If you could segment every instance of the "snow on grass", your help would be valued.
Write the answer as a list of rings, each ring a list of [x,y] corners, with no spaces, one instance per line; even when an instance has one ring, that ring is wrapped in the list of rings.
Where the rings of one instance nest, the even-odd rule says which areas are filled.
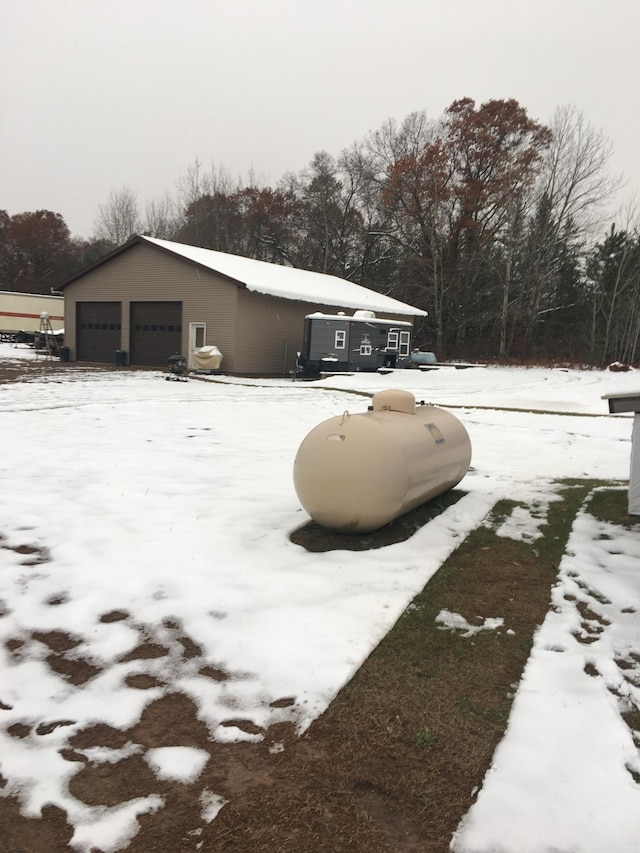
[[[438,613],[435,620],[441,630],[460,631],[462,637],[471,637],[483,631],[496,630],[504,625],[504,619],[501,617],[485,617],[480,625],[475,625],[471,624],[460,614],[444,609]]]
[[[535,638],[534,647],[515,698],[505,738],[501,741],[477,801],[457,831],[451,850],[455,853],[495,853],[499,851],[538,853],[554,850],[574,850],[583,853],[622,853],[640,849],[640,782],[639,737],[628,722],[631,712],[640,717],[640,543],[637,529],[628,531],[595,519],[585,509],[576,519],[552,597],[552,607]]]
[[[600,372],[509,369],[400,371],[384,376],[363,374],[308,383],[232,379],[167,383],[162,372],[72,370],[48,374],[44,364],[39,378],[0,386],[0,476],[0,771],[6,780],[2,794],[19,796],[25,814],[38,815],[46,802],[63,807],[76,831],[71,845],[79,851],[122,849],[137,830],[137,815],[163,806],[159,796],[142,797],[114,809],[90,807],[69,796],[66,783],[81,767],[59,753],[75,733],[100,722],[126,731],[138,722],[147,704],[170,691],[182,691],[197,703],[198,715],[218,741],[263,738],[228,723],[230,716],[250,722],[259,731],[288,720],[302,733],[323,710],[454,549],[485,519],[496,501],[506,498],[529,510],[515,512],[507,535],[533,535],[557,479],[567,477],[625,480],[629,471],[631,419],[609,416],[601,395],[633,385],[633,376]],[[458,839],[459,852],[499,841],[504,830],[490,796],[492,777],[532,805],[519,810],[529,849],[542,849],[549,837],[542,828],[547,808],[567,849],[595,850],[578,793],[585,788],[584,732],[594,740],[588,751],[602,776],[589,800],[597,814],[605,806],[620,838],[638,838],[629,812],[640,813],[632,741],[621,708],[636,697],[616,660],[631,661],[639,617],[620,606],[637,594],[631,544],[601,539],[595,520],[584,514],[577,523],[571,548],[587,555],[579,560],[568,556],[554,597],[564,601],[544,625],[518,695],[504,747],[476,806]],[[289,535],[308,520],[293,491],[292,464],[302,439],[316,424],[343,411],[366,411],[367,400],[350,391],[373,391],[399,386],[428,401],[452,406],[472,437],[473,469],[459,486],[469,493],[406,541],[375,551],[310,553],[290,542]],[[77,685],[49,668],[48,632],[65,632],[76,644],[64,654],[83,661],[93,674]],[[585,646],[570,631],[582,619],[575,603],[585,597],[611,623],[596,641]],[[172,752],[159,754],[165,771],[195,772],[195,756]],[[563,747],[548,766],[541,745],[550,734]],[[29,351],[2,345],[0,356],[8,361],[30,356]],[[165,651],[161,657],[141,658],[135,651],[145,642]],[[203,808],[212,820],[222,801],[203,792]],[[127,681],[144,673],[158,685],[136,690]],[[507,745],[514,739],[530,752],[528,762]],[[221,681],[201,675],[203,665],[225,673]],[[593,587],[614,604],[604,605],[587,591]],[[538,702],[533,713],[523,701],[529,693]],[[90,760],[111,761],[113,753],[93,754]],[[584,673],[588,655],[598,675]],[[564,732],[570,720],[578,721],[577,733]],[[564,830],[555,817],[564,802]],[[563,590],[573,590],[577,601],[564,599]],[[193,653],[185,657],[185,637]],[[520,410],[498,411],[499,404]]]
[[[513,539],[530,543],[541,537],[543,535],[540,529],[540,525],[544,524],[545,516],[534,516],[531,510],[527,507],[516,506],[506,521],[495,529],[496,536]]]
[[[115,807],[98,807],[88,808],[76,819],[74,835],[71,840],[71,846],[79,850],[98,849],[104,853],[113,853],[126,847],[138,831],[137,817],[143,814],[154,813],[164,806],[164,800],[157,796],[135,798]]]
[[[202,808],[201,817],[207,824],[214,820],[220,810],[227,802],[223,797],[205,789],[200,796],[200,801]]]
[[[158,778],[178,781],[184,783],[189,783],[193,781],[199,776],[208,760],[210,755],[200,749],[189,747],[159,747],[150,749],[145,754],[145,759]]]

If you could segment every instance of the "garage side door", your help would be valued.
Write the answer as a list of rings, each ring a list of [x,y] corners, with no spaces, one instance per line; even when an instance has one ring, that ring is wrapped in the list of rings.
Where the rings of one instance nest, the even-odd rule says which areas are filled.
[[[130,364],[167,367],[169,358],[173,355],[180,354],[182,325],[182,302],[131,302],[131,329]]]
[[[78,302],[76,308],[76,359],[82,361],[114,363],[115,353],[121,347],[121,314],[122,310],[120,302]]]

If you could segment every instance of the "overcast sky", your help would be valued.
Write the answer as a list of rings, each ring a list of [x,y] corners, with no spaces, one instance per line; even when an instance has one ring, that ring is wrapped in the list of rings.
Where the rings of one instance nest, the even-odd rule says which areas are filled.
[[[336,155],[390,118],[400,121],[412,111],[424,109],[436,119],[453,100],[470,96],[479,104],[489,99],[516,98],[533,118],[547,123],[558,106],[574,105],[595,128],[606,133],[614,147],[610,171],[626,176],[628,196],[640,188],[640,1],[631,0],[107,0],[0,0],[0,207],[11,214],[45,208],[62,214],[74,235],[90,237],[99,204],[124,185],[135,191],[141,204],[170,192],[197,158],[245,179],[250,170],[274,186],[286,171],[300,171],[320,149]]]

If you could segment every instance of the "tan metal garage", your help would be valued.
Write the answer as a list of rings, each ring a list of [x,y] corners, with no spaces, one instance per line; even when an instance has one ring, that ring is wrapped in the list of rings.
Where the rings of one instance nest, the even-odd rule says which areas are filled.
[[[65,343],[73,360],[168,368],[169,357],[180,354],[192,368],[197,349],[212,344],[223,354],[223,372],[240,375],[287,375],[295,371],[298,351],[302,348],[305,316],[313,312],[332,313],[359,309],[373,311],[392,319],[411,322],[427,312],[337,277],[139,235],[58,286],[65,298]]]

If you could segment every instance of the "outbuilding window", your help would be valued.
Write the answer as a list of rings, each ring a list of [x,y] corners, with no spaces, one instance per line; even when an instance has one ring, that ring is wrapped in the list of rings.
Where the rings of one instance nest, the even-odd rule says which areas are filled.
[[[335,340],[334,347],[336,350],[341,349],[345,349],[346,343],[346,330],[339,330],[335,332]]]
[[[399,356],[404,357],[409,356],[410,344],[410,331],[403,331],[391,330],[388,332],[387,343],[387,348],[391,350],[396,350]]]

